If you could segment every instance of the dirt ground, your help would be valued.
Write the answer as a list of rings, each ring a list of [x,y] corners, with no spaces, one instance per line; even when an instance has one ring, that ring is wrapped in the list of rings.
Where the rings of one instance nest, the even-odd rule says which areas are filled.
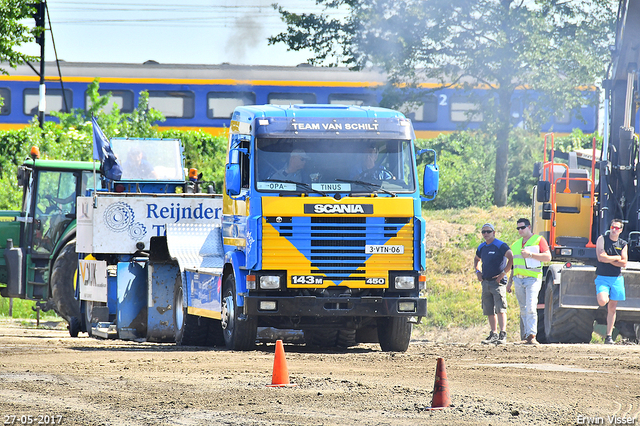
[[[543,345],[535,347],[513,344],[490,346],[477,343],[483,336],[478,333],[460,333],[460,339],[477,341],[450,343],[456,338],[427,335],[414,339],[407,353],[384,353],[375,345],[362,345],[346,350],[312,351],[302,346],[284,344],[290,380],[296,387],[271,388],[275,345],[260,345],[254,352],[236,352],[219,349],[177,347],[173,345],[95,339],[83,335],[72,339],[61,325],[47,329],[24,328],[18,322],[0,322],[0,421],[4,424],[130,425],[477,425],[516,425],[639,424],[640,404],[640,345]],[[430,411],[437,360],[444,357],[452,406],[446,410]]]

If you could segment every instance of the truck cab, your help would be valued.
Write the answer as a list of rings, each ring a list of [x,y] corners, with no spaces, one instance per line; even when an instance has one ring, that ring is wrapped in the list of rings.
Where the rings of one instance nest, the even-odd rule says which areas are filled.
[[[419,294],[424,287],[424,225],[413,142],[415,138],[411,122],[398,112],[380,108],[331,105],[294,105],[288,108],[268,105],[236,108],[232,118],[223,203],[222,233],[225,255],[223,286],[223,326],[228,347],[244,348],[252,346],[257,326],[303,330],[306,342],[321,346],[350,345],[360,342],[379,342],[384,350],[407,350],[413,322],[426,314],[426,299]],[[434,159],[423,174],[427,183],[424,199],[437,193],[437,167]]]

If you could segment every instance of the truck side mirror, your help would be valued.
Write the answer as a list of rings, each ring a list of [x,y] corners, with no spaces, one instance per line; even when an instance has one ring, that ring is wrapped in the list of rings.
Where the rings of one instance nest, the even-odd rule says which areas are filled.
[[[232,196],[236,196],[240,194],[241,186],[241,181],[240,164],[227,164],[225,174],[225,183],[226,191],[227,195]]]
[[[533,168],[532,176],[536,178],[537,179],[539,179],[541,175],[542,165],[542,163],[540,162],[535,162]]]
[[[435,199],[438,191],[439,185],[439,171],[437,165],[433,164],[425,165],[424,171],[423,182],[423,195],[428,199],[423,201],[429,201]]]
[[[19,166],[17,172],[17,182],[19,187],[24,187],[28,182],[30,173],[29,172],[24,166]]]
[[[536,198],[537,202],[548,203],[551,197],[551,185],[549,181],[544,181],[540,180],[542,181],[538,181],[536,193]]]
[[[429,152],[433,153],[433,163],[425,165],[423,177],[423,197],[421,197],[421,201],[430,201],[436,198],[439,186],[439,170],[437,164],[437,155],[435,150],[431,149],[424,149],[417,152],[418,157],[424,153]]]

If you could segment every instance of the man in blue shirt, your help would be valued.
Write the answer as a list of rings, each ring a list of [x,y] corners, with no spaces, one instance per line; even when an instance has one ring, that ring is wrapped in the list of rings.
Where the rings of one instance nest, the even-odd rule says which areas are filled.
[[[506,277],[513,264],[513,254],[507,244],[495,238],[495,229],[492,224],[487,223],[482,226],[482,235],[485,241],[478,246],[474,260],[474,270],[478,279],[482,284],[482,304],[483,314],[487,316],[491,330],[489,336],[481,342],[487,344],[493,343],[500,344],[506,344],[507,307],[506,294]],[[478,270],[478,264],[481,260],[483,270]],[[500,333],[497,332],[497,324],[500,328]]]

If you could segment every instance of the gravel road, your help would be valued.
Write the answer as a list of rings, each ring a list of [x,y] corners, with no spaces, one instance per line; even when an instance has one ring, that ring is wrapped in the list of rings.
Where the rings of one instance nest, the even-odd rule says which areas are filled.
[[[24,328],[17,323],[4,321],[0,326],[0,420],[5,424],[43,424],[86,425],[441,425],[544,425],[611,424],[639,424],[640,404],[640,345],[544,345],[533,347],[515,344],[488,346],[477,343],[436,343],[425,338],[415,339],[406,353],[384,353],[375,345],[361,345],[347,350],[313,351],[303,346],[284,344],[290,380],[296,387],[270,388],[275,348],[274,344],[260,345],[254,352],[234,352],[223,349],[183,348],[168,344],[143,343],[96,339],[88,337],[71,338],[60,326],[50,329]],[[437,360],[441,356],[445,361],[452,407],[439,411],[426,411],[431,403]]]

